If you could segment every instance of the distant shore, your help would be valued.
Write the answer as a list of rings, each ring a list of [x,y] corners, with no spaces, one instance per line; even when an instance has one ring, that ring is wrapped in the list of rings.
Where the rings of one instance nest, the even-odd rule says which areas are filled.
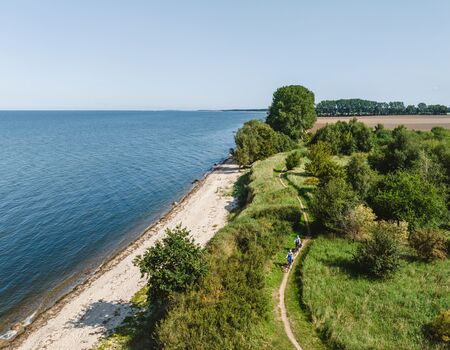
[[[408,128],[416,130],[430,130],[434,127],[441,127],[450,129],[450,115],[388,115],[386,116],[341,116],[319,117],[318,116],[317,121],[312,129],[314,131],[328,124],[334,123],[340,120],[343,121],[347,121],[355,118],[369,126],[372,127],[378,124],[383,124],[387,129],[392,129],[399,125],[404,125]]]
[[[201,180],[197,181],[189,193],[165,215],[146,229],[139,238],[122,251],[100,266],[90,278],[58,301],[53,306],[36,317],[35,321],[25,328],[18,327],[18,334],[12,341],[0,343],[0,347],[11,349],[34,349],[38,348],[55,349],[70,348],[89,349],[105,334],[119,325],[125,317],[131,313],[129,300],[145,283],[138,270],[132,263],[134,256],[141,254],[163,236],[165,230],[181,223],[191,230],[191,234],[199,244],[203,245],[225,224],[228,211],[232,205],[231,188],[239,175],[239,168],[228,159],[204,176]]]

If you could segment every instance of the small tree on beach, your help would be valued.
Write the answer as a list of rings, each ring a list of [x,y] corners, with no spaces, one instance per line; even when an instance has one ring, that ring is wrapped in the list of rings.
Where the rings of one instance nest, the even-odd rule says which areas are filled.
[[[141,271],[142,277],[147,276],[148,294],[149,301],[164,303],[169,301],[171,295],[176,292],[182,292],[188,289],[199,281],[206,273],[206,263],[203,251],[200,246],[195,243],[193,239],[189,236],[190,232],[179,225],[172,230],[166,229],[166,236],[152,247],[148,248],[143,256],[139,255],[135,258],[133,262]]]

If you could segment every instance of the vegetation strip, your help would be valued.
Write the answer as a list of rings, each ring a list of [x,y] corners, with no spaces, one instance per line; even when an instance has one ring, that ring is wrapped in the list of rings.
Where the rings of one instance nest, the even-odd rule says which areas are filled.
[[[293,345],[297,350],[302,350],[293,333],[288,319],[287,314],[285,303],[285,290],[287,285],[289,274],[292,269],[288,269],[286,273],[284,274],[282,282],[279,289],[279,307],[281,315],[282,323],[283,321],[285,331],[289,339]],[[307,214],[300,198],[297,195],[296,198],[298,200],[305,222],[308,234],[308,238],[311,234]],[[294,256],[294,262],[298,255],[299,256],[301,251],[308,241],[308,239],[306,239],[301,247],[298,251]],[[278,177],[280,182],[284,188],[288,187],[282,180],[281,172]]]

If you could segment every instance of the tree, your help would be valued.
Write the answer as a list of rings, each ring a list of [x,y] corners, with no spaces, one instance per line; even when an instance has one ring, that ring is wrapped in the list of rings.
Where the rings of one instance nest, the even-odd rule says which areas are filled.
[[[148,294],[149,301],[165,304],[173,293],[186,291],[200,280],[206,273],[206,263],[203,251],[200,246],[195,243],[193,239],[189,237],[190,232],[186,229],[178,225],[174,230],[166,229],[166,235],[162,240],[157,242],[154,246],[147,249],[143,256],[139,255],[135,258],[133,262],[140,270],[142,277],[147,276]]]
[[[316,115],[314,105],[314,93],[302,86],[296,85],[291,85],[282,87],[276,90],[273,96],[273,100],[269,110],[266,122],[275,130],[284,133],[294,140],[298,140],[303,136],[305,132],[313,126],[316,120]]]
[[[308,172],[317,177],[318,177],[321,183],[325,183],[334,178],[341,178],[344,176],[344,172],[342,168],[332,159],[330,149],[326,142],[319,141],[319,142],[315,144],[310,147],[309,156],[310,161],[305,167]]]
[[[426,104],[424,103],[419,103],[417,108],[418,114],[427,114],[428,110],[428,108]]]
[[[370,191],[376,182],[377,176],[376,174],[370,167],[364,154],[358,153],[352,156],[346,167],[347,180],[354,190],[362,200],[366,200]]]
[[[369,274],[377,278],[382,278],[391,274],[397,270],[400,264],[401,250],[401,246],[396,236],[392,231],[396,231],[397,229],[393,223],[381,222],[373,227],[371,235],[371,238],[363,242],[358,248],[354,256],[355,263],[363,270]]]
[[[356,195],[345,181],[341,178],[335,178],[316,188],[310,205],[311,211],[319,224],[329,232],[334,233],[343,233],[345,229],[345,218],[358,203]]]
[[[408,222],[413,229],[424,227],[437,227],[448,220],[448,213],[446,205],[446,196],[442,194],[440,188],[430,182],[424,182],[420,175],[412,172],[404,171],[400,171],[386,175],[378,184],[373,195],[368,200],[379,218]]]
[[[241,165],[249,165],[258,160],[264,159],[274,154],[281,152],[290,150],[295,147],[295,143],[285,135],[275,131],[267,124],[259,120],[251,120],[243,124],[243,127],[238,130],[235,136],[236,149],[233,153],[234,159]]]
[[[411,168],[414,162],[418,158],[419,152],[419,146],[415,137],[416,135],[411,131],[409,131],[402,125],[395,128],[392,132],[391,138],[385,147],[384,147],[378,152],[374,153],[369,156],[369,163],[378,170],[383,173],[394,171],[398,169],[407,169]]]
[[[370,235],[370,232],[375,222],[376,217],[371,208],[370,208],[361,204],[354,207],[356,208],[351,209],[345,218],[344,224],[344,228],[346,236],[353,240],[361,240],[368,239]]]
[[[356,151],[367,152],[372,149],[374,142],[374,132],[363,123],[359,122],[354,118],[348,122],[342,121],[338,121],[334,124],[328,124],[316,131],[311,141],[312,144],[322,141],[328,143],[333,154],[342,154],[349,155]]]
[[[301,153],[298,151],[293,151],[295,152],[291,152],[286,158],[285,162],[287,170],[291,170],[300,165],[301,161]]]

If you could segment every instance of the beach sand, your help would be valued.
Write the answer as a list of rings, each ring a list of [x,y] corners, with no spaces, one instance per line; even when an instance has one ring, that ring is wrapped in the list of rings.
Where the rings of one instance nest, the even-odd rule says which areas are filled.
[[[25,332],[16,338],[8,347],[12,349],[90,349],[109,331],[120,325],[124,318],[132,313],[129,301],[138,290],[145,285],[145,280],[141,278],[139,270],[133,265],[132,260],[136,255],[141,254],[163,236],[166,228],[172,228],[181,223],[190,230],[192,235],[199,244],[203,245],[209,241],[218,230],[225,225],[228,213],[233,205],[233,199],[230,194],[234,183],[240,174],[237,166],[228,161],[220,165],[194,188],[187,197],[162,219],[146,230],[140,238],[117,256],[103,266],[85,283],[79,286],[50,309],[42,314],[27,328]]]

